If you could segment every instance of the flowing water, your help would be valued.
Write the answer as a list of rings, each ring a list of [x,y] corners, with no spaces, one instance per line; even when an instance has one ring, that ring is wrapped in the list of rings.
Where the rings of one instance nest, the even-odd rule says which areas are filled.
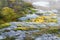
[[[37,35],[35,36],[32,34],[36,32],[39,32],[40,30],[38,30],[36,29],[36,30],[28,30],[27,32],[26,30],[13,30],[18,27],[18,25],[20,25],[25,27],[31,27],[32,26],[33,28],[40,28],[41,26],[42,28],[47,28],[48,26],[53,26],[54,27],[54,26],[60,26],[60,17],[58,15],[60,14],[58,14],[59,12],[57,13],[57,11],[56,10],[54,12],[57,13],[57,19],[58,19],[58,23],[45,23],[44,25],[43,23],[35,23],[35,22],[25,22],[25,20],[32,19],[38,17],[38,15],[35,14],[27,14],[26,17],[18,18],[18,20],[22,20],[23,22],[10,22],[11,25],[8,27],[7,28],[0,29],[0,40],[4,40],[5,39],[5,40],[60,40],[60,37],[57,37],[55,34],[43,34],[43,35]],[[48,8],[52,8],[50,7],[51,5],[50,6],[48,2],[47,3],[46,2],[39,2],[37,1],[37,3],[35,3],[36,1],[32,2],[32,5],[38,9],[38,12],[44,12],[44,11],[40,11],[40,9],[39,9],[40,6],[46,6],[43,8],[41,10],[43,10],[44,9],[46,11],[47,9],[46,7],[48,7]],[[51,11],[51,9],[48,9],[49,10]],[[49,1],[50,3],[51,1]],[[45,15],[47,15],[46,13]],[[9,39],[10,37],[11,39]],[[45,0],[48,1],[48,0]],[[42,3],[42,4],[39,3]],[[39,6],[39,5],[41,5]],[[31,0],[32,1],[32,0]],[[40,1],[40,0],[39,1]],[[38,4],[39,4],[39,5]],[[39,7],[38,6],[39,6]],[[57,9],[58,9],[58,8]],[[53,9],[54,10],[54,9]],[[47,26],[48,25],[48,26]],[[7,39],[6,39],[7,38]]]

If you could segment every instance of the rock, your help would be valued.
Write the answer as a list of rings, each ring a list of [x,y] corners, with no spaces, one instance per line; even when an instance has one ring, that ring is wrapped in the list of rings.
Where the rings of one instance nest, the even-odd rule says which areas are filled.
[[[0,40],[5,39],[7,37],[0,35]]]
[[[22,39],[14,39],[17,40],[24,40]]]
[[[53,26],[51,27],[55,26],[59,26],[59,24],[58,23],[54,23],[50,22],[52,23],[47,23],[48,26]]]
[[[17,20],[21,20],[24,21],[28,19],[29,18],[23,17],[22,17]]]
[[[30,19],[32,19],[38,17],[38,15],[34,14],[27,14],[26,17],[17,18],[19,19],[17,20],[24,21]]]
[[[54,35],[50,34],[42,34],[44,35],[40,36],[34,40],[60,40],[60,38]]]
[[[29,19],[38,17],[38,15],[34,14],[28,14],[26,17]]]
[[[34,40],[41,40],[41,38],[37,38]]]

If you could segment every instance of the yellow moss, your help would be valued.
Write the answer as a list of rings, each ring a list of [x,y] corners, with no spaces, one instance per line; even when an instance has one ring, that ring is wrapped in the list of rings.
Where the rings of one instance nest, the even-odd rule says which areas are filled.
[[[35,18],[37,19],[32,19],[32,22],[40,23],[47,22],[57,22],[57,19],[53,19],[49,16],[41,16],[39,17]]]
[[[52,16],[56,16],[56,14],[52,13],[54,14],[49,15]]]
[[[29,27],[18,27],[14,30],[35,30],[39,28]]]
[[[17,0],[9,0],[13,3]]]
[[[16,30],[28,30],[28,28],[26,27],[20,27],[16,28]]]
[[[57,20],[55,19],[48,19],[48,22],[57,22]]]
[[[9,14],[14,13],[14,10],[8,7],[4,7],[2,10],[2,13],[5,13],[2,15],[9,15],[7,14],[11,13]]]
[[[39,17],[35,18],[37,19],[32,19],[33,22],[39,23],[43,23],[45,20],[44,21],[45,17],[46,16],[41,16]]]
[[[10,25],[10,23],[5,23],[0,25],[0,29],[7,27],[11,26]]]

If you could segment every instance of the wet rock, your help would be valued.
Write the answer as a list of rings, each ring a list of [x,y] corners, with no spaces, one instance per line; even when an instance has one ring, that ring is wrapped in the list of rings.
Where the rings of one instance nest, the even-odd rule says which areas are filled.
[[[0,35],[0,40],[7,38],[6,37],[2,35]]]
[[[17,20],[23,21],[27,20],[38,17],[38,15],[34,14],[27,14],[26,17],[17,18],[19,19]]]
[[[54,35],[50,34],[42,34],[44,35],[40,36],[34,40],[60,40],[60,38]]]
[[[24,21],[29,19],[25,17],[24,17],[17,19],[20,20]]]
[[[25,17],[30,18],[34,18],[38,17],[38,15],[34,14],[29,14]]]
[[[59,26],[59,24],[57,23],[48,23],[45,25],[52,26]]]

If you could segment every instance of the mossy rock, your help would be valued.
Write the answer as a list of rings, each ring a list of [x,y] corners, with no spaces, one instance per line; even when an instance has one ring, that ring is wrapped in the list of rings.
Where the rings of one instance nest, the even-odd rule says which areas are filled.
[[[4,39],[2,40],[15,40],[15,37],[10,37],[8,36]]]
[[[48,28],[42,28],[38,29],[41,30],[37,32],[33,32],[32,34],[33,36],[37,36],[45,34],[59,34],[60,30],[60,28],[58,27],[52,27]]]
[[[26,30],[24,31],[29,30],[39,30],[37,28],[29,27],[18,27],[15,29],[13,30]]]
[[[53,29],[51,30],[47,30],[47,33],[54,33],[54,34],[58,33],[60,29]]]
[[[22,25],[20,24],[18,24],[17,27],[22,27]]]
[[[5,28],[10,26],[10,23],[5,23],[0,25],[0,29]]]

